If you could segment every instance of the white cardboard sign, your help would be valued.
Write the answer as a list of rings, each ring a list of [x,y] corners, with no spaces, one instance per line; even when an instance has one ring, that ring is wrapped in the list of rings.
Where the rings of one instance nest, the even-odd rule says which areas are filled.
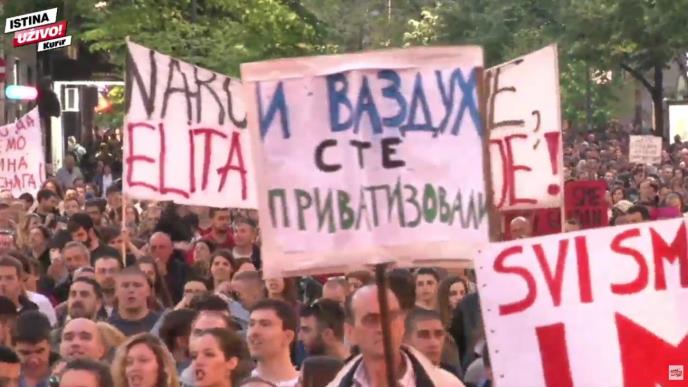
[[[629,162],[643,164],[661,164],[662,142],[662,138],[657,136],[647,135],[631,135],[629,143]]]
[[[485,73],[488,92],[487,111],[487,126],[490,130],[490,155],[495,206],[503,211],[512,210],[558,207],[562,205],[563,192],[561,125],[558,60],[556,44],[490,69]]]
[[[496,385],[514,387],[605,387],[670,386],[683,384],[670,384],[671,366],[688,366],[688,264],[686,225],[682,219],[677,219],[547,236],[491,245],[476,261],[481,306]]]
[[[170,200],[180,204],[242,208],[258,208],[255,190],[255,171],[252,159],[251,145],[240,81],[190,64],[128,41],[127,90],[129,100],[124,131],[124,189],[127,194],[137,199]]]
[[[44,151],[42,141],[42,134],[38,110],[36,107],[15,122],[0,127],[0,190],[10,190],[15,198],[24,193],[35,195],[42,185],[45,179]]]
[[[327,272],[385,262],[407,265],[422,261],[451,262],[472,258],[478,246],[488,241],[483,161],[483,135],[477,95],[479,69],[482,65],[482,50],[477,47],[440,47],[385,51],[347,55],[288,59],[242,65],[242,72],[259,173],[260,221],[263,234],[264,269],[266,276],[285,276],[308,272]]]

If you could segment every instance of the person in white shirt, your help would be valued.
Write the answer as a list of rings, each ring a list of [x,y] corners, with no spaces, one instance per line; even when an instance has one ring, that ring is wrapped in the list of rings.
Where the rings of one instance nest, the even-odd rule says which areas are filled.
[[[248,346],[251,356],[256,362],[256,367],[251,374],[272,383],[279,387],[298,387],[299,374],[291,362],[290,352],[291,344],[296,339],[297,321],[296,313],[292,307],[284,301],[273,299],[264,299],[255,304],[251,309],[250,320],[247,335]]]
[[[351,338],[352,343],[358,345],[361,354],[349,361],[327,387],[354,387],[387,386],[387,373],[383,340],[383,330],[381,320],[381,309],[378,297],[378,289],[376,285],[366,285],[357,290],[347,302],[346,307],[347,320],[346,324],[347,336]],[[404,321],[404,314],[397,298],[392,291],[387,290],[388,308],[390,323],[391,344],[395,365],[395,374],[399,385],[407,387],[463,387],[462,383],[449,373],[435,366],[421,353],[410,347],[401,346],[405,332]]]

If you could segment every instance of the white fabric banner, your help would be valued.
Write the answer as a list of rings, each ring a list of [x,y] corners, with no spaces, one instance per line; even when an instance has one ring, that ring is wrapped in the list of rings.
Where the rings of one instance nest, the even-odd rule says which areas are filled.
[[[250,133],[246,128],[246,117],[240,81],[184,62],[128,41],[127,84],[128,103],[124,133],[124,189],[128,196],[140,199],[171,200],[180,204],[242,208],[257,208],[257,198],[255,192],[255,172],[252,159]]]
[[[563,165],[558,60],[556,44],[487,70],[486,81],[488,89],[487,114],[487,125],[490,135],[490,155],[495,206],[503,211],[510,210],[561,207],[563,199]]]
[[[685,385],[677,367],[688,367],[688,268],[686,225],[682,219],[677,219],[547,236],[492,245],[476,262],[480,300],[495,381],[498,386],[521,387],[602,387],[621,386],[628,387]]]
[[[40,122],[38,109],[34,108],[15,122],[0,127],[0,190],[10,190],[15,198],[23,193],[29,193],[35,196],[45,179],[45,161]]]
[[[407,265],[425,261],[457,263],[461,259],[472,259],[479,245],[488,241],[483,161],[483,134],[477,95],[479,69],[482,65],[482,50],[477,47],[440,47],[384,51],[359,54],[288,59],[242,65],[242,75],[248,103],[249,121],[255,137],[256,165],[259,169],[260,224],[263,235],[264,272],[268,276],[288,276],[300,273],[331,272],[375,263],[390,262]]]

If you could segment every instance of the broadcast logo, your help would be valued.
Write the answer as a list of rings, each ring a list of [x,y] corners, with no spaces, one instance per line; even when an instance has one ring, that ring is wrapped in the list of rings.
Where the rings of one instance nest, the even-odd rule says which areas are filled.
[[[57,17],[58,8],[51,9],[25,14],[5,19],[5,33],[14,33],[13,40],[13,47],[19,47],[33,44],[37,44],[37,50],[38,52],[65,47],[71,45],[71,35],[67,35],[67,21],[63,20],[58,22]]]
[[[683,381],[684,379],[684,375],[683,373],[684,369],[683,365],[669,365],[669,378],[667,378],[671,381]]]

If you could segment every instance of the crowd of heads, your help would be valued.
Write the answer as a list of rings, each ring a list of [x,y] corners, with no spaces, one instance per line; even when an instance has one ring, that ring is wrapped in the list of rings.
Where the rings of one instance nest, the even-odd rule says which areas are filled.
[[[141,201],[123,197],[117,155],[105,146],[92,158],[93,169],[83,162],[91,157],[72,142],[63,166],[35,194],[0,191],[0,381],[2,385],[101,386],[314,386],[339,385],[362,377],[356,369],[364,363],[371,385],[381,382],[375,375],[384,375],[386,338],[390,341],[400,379],[404,377],[408,358],[418,380],[462,380],[466,386],[486,386],[491,376],[472,270],[449,271],[430,267],[388,269],[383,280],[367,270],[294,278],[263,278],[260,233],[257,211],[177,205],[169,202]],[[570,136],[564,148],[566,179],[605,180],[612,226],[682,215],[688,189],[688,147],[678,139],[664,148],[662,166],[635,165],[628,162],[628,134],[616,126],[603,133]],[[512,238],[533,236],[532,220],[520,215],[509,222]],[[567,219],[567,227],[575,230],[580,220]],[[380,307],[384,297],[388,308]]]

